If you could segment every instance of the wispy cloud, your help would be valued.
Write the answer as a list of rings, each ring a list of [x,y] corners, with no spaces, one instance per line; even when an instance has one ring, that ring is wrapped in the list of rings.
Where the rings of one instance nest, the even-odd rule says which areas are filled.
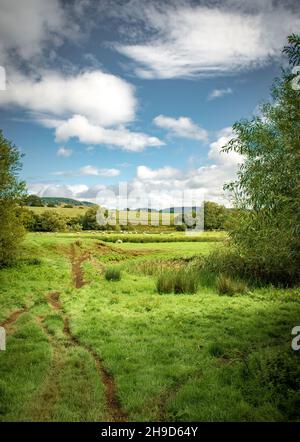
[[[73,154],[73,150],[62,146],[63,147],[60,147],[57,151],[57,156],[68,157],[69,157]]]
[[[137,22],[136,28],[146,30],[142,36],[137,32],[138,37],[129,44],[116,44],[115,49],[132,60],[134,69],[137,76],[150,79],[156,78],[203,77],[238,72],[242,70],[257,68],[269,63],[271,59],[279,57],[287,35],[292,32],[297,32],[300,27],[300,10],[295,7],[291,1],[276,2],[271,0],[247,2],[243,1],[226,0],[212,2],[204,1],[197,5],[193,2],[153,2],[130,2],[127,7],[131,9],[131,28],[135,26],[132,16],[136,18]]]
[[[83,176],[94,176],[111,177],[115,177],[120,175],[120,170],[113,168],[98,168],[94,166],[88,165],[80,168],[79,170],[75,171],[58,171],[53,173],[53,175],[66,177]]]
[[[210,101],[215,99],[220,98],[225,95],[232,94],[233,92],[234,91],[230,88],[227,88],[223,89],[216,89],[212,90],[208,97],[208,101],[209,99]]]

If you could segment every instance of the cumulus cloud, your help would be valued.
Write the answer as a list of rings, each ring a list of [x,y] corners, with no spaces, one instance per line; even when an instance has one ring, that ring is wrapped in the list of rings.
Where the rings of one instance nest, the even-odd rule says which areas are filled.
[[[225,95],[232,94],[233,92],[231,88],[227,88],[223,89],[216,89],[212,90],[208,97],[208,100],[213,100],[217,98],[220,98]]]
[[[57,151],[57,155],[60,156],[65,157],[69,157],[73,154],[73,150],[62,146],[63,147],[60,147]]]
[[[157,126],[168,130],[170,134],[175,136],[192,139],[203,141],[207,140],[208,132],[204,129],[194,123],[190,118],[186,117],[179,117],[178,119],[161,115],[158,116],[153,119],[155,126]]]
[[[128,123],[135,117],[136,103],[133,86],[119,77],[97,70],[89,72],[85,72],[70,76],[55,72],[46,73],[42,78],[36,79],[16,74],[10,77],[7,82],[7,90],[0,94],[0,105],[14,105],[29,111],[49,114],[58,117],[68,118],[75,114],[81,114],[95,124],[106,126]]]
[[[0,95],[0,105],[7,106],[17,106],[26,110],[35,121],[49,128],[55,128],[56,142],[62,142],[74,137],[78,138],[80,142],[91,145],[97,145],[101,144],[118,147],[128,151],[139,152],[148,147],[164,146],[164,142],[155,137],[139,132],[134,132],[123,126],[129,123],[134,119],[137,104],[133,86],[119,77],[98,70],[90,72],[85,72],[71,76],[63,75],[56,72],[47,73],[39,79],[34,79],[18,74],[13,75],[8,83],[7,90]],[[59,150],[58,155],[67,156],[66,150]]]
[[[81,143],[90,144],[102,144],[116,146],[127,151],[138,152],[142,151],[147,147],[156,147],[164,145],[164,142],[157,138],[140,132],[133,132],[124,127],[122,127],[111,129],[102,127],[98,125],[91,124],[86,117],[79,115],[75,115],[67,121],[65,121],[58,123],[55,122],[56,128],[55,127],[56,139],[58,141],[66,141],[75,136]]]
[[[131,14],[139,22],[136,26],[138,38],[134,42],[134,34],[131,30],[133,43],[127,44],[116,44],[116,50],[126,56],[134,62],[135,73],[142,78],[170,78],[220,75],[263,66],[273,58],[279,57],[287,35],[298,31],[300,26],[300,11],[291,1],[277,2],[270,0],[263,2],[256,1],[252,2],[227,0],[223,2],[211,2],[203,0],[199,6],[191,2],[160,3],[156,2],[148,4],[143,2],[143,7],[136,2],[130,2]],[[141,21],[146,30],[142,36],[140,35]],[[131,17],[131,28],[136,24]]]
[[[120,170],[113,168],[100,168],[93,166],[89,165],[81,167],[78,171],[62,171],[54,172],[54,175],[59,176],[69,177],[78,176],[95,176],[110,177],[114,177],[120,175]]]

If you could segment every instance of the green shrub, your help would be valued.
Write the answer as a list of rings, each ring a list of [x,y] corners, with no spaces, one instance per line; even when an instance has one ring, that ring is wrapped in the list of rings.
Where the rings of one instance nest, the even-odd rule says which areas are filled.
[[[39,215],[38,220],[37,230],[41,231],[50,232],[52,232],[63,231],[67,229],[65,217],[64,219],[59,213],[50,211],[46,211]]]
[[[219,275],[216,282],[217,290],[220,295],[227,295],[231,296],[238,293],[241,294],[246,292],[247,288],[245,284],[241,281],[236,281],[231,278],[221,274],[222,275]]]
[[[121,270],[118,268],[114,267],[110,267],[106,269],[105,274],[105,279],[108,281],[120,281],[121,279]]]
[[[156,286],[158,293],[174,293],[178,294],[189,293],[191,294],[196,293],[199,283],[199,277],[198,273],[195,269],[182,267],[175,269],[165,270],[160,273],[157,279]]]

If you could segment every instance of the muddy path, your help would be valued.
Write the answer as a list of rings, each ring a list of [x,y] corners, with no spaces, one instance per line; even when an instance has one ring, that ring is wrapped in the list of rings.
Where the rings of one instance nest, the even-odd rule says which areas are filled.
[[[72,277],[73,283],[75,288],[79,289],[80,288],[85,284],[84,277],[84,273],[82,267],[83,262],[90,258],[90,256],[89,252],[85,252],[80,254],[76,253],[78,252],[78,246],[77,248],[75,243],[71,244],[71,250],[70,255],[72,270]]]
[[[95,351],[85,344],[82,344],[71,332],[69,324],[69,318],[63,314],[62,307],[58,292],[53,292],[48,294],[47,298],[49,303],[53,310],[54,310],[62,316],[64,324],[64,334],[70,344],[84,349],[91,355],[95,362],[95,365],[100,378],[105,388],[105,394],[107,410],[109,418],[112,422],[127,422],[127,416],[122,409],[117,394],[117,387],[113,376],[106,369],[102,360]]]

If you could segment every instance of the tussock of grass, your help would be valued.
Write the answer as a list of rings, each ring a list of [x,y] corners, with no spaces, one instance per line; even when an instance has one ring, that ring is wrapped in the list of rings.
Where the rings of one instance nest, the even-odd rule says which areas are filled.
[[[246,292],[247,288],[246,284],[241,281],[237,281],[223,275],[219,275],[217,278],[216,284],[217,290],[220,295],[227,295],[232,296],[236,294],[242,294]]]
[[[196,293],[198,288],[199,282],[199,276],[195,269],[191,268],[184,268],[178,268],[166,270],[162,271],[158,277],[157,280],[156,286],[158,293],[162,294],[165,293],[172,293],[181,294],[185,293],[192,294]]]
[[[121,279],[121,270],[118,268],[114,267],[110,267],[106,269],[105,274],[105,279],[108,281],[120,281]]]

